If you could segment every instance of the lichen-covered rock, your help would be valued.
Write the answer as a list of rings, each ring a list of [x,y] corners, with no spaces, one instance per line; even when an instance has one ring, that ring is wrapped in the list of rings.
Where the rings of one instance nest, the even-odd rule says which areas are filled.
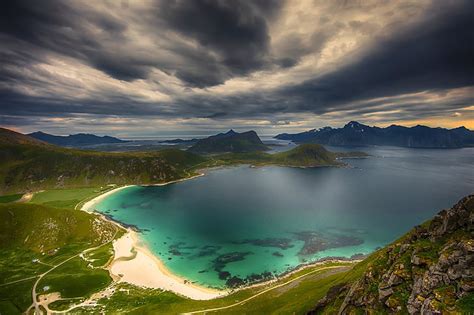
[[[320,300],[318,302],[314,309],[308,313],[308,315],[312,315],[316,314],[322,310],[336,297],[342,293],[346,292],[349,290],[350,286],[346,283],[342,283],[342,284],[337,285],[330,288],[326,295]]]
[[[474,252],[472,246],[472,239],[450,243],[441,250],[438,262],[430,266],[423,276],[417,279],[414,284],[412,292],[408,300],[409,310],[411,314],[421,310],[424,304],[420,306],[416,299],[420,296],[431,301],[443,302],[441,297],[449,291],[436,291],[437,289],[450,286],[454,288],[459,288],[455,292],[455,299],[462,297],[468,292],[472,291],[472,287],[462,285],[461,279],[465,279],[468,281],[474,281]]]
[[[374,254],[363,276],[351,285],[346,285],[344,291],[339,291],[339,296],[335,300],[334,293],[323,298],[324,304],[320,312],[324,313],[324,307],[329,305],[333,309],[338,306],[340,314],[349,314],[361,311],[368,313],[399,313],[424,314],[459,313],[457,301],[474,291],[474,194],[461,200],[450,209],[442,210],[431,221],[416,227],[404,237]]]

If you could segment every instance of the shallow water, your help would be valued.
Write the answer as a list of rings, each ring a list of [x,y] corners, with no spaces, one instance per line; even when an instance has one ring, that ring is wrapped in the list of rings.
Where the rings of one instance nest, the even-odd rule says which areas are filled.
[[[152,251],[159,256],[170,270],[192,281],[206,286],[223,287],[231,277],[248,278],[253,274],[279,274],[306,262],[330,256],[350,257],[355,254],[366,254],[396,239],[415,225],[421,223],[443,208],[449,207],[463,196],[474,192],[474,148],[451,150],[431,150],[388,147],[346,148],[328,148],[332,150],[362,150],[374,155],[370,158],[345,160],[351,168],[318,168],[306,169],[275,167],[252,168],[243,166],[210,171],[206,176],[166,186],[132,187],[122,190],[102,201],[96,208],[122,222],[136,226],[142,230],[141,235]]]

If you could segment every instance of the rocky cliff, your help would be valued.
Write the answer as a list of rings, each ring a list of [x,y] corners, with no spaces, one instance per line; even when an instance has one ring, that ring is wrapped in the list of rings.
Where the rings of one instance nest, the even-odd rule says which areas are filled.
[[[450,209],[439,212],[433,219],[414,229],[397,241],[369,257],[366,271],[361,278],[352,283],[343,283],[331,288],[325,297],[318,302],[315,308],[310,314],[350,314],[362,311],[369,313],[400,313],[423,314],[458,313],[474,312],[474,195],[470,195],[460,201]]]

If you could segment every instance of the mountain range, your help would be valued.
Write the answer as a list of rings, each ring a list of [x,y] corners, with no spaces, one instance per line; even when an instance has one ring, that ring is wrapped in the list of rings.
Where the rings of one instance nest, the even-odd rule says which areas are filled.
[[[60,146],[69,147],[78,147],[92,145],[101,144],[122,143],[127,141],[119,139],[114,137],[108,136],[100,136],[89,134],[82,133],[65,136],[61,136],[53,135],[38,131],[27,135],[31,137],[51,144]]]
[[[438,128],[432,128],[425,126],[418,125],[413,127],[407,127],[394,125],[384,128],[368,126],[355,121],[351,121],[342,128],[325,127],[294,134],[283,133],[275,136],[276,139],[285,140],[290,140],[296,143],[316,143],[325,145],[340,146],[357,146],[380,145],[394,146],[416,148],[457,148],[474,146],[474,132],[464,127],[452,129]]]
[[[248,164],[253,165],[272,165],[306,167],[333,166],[343,166],[340,158],[368,156],[360,152],[334,153],[317,144],[305,144],[287,151],[272,154],[264,152],[267,148],[254,131],[239,133],[231,131],[199,140],[189,152],[175,148],[169,148],[156,151],[136,152],[103,152],[61,147],[0,127],[0,194],[14,193],[54,188],[72,188],[97,186],[109,184],[139,184],[162,183],[190,177],[198,174],[196,170],[212,166]],[[196,153],[223,153],[204,156]]]
[[[265,151],[269,149],[261,140],[255,131],[251,130],[246,132],[238,133],[230,129],[228,132],[219,134],[202,139],[200,139],[188,150],[197,153],[226,153],[230,152],[235,153],[241,153],[259,151]]]

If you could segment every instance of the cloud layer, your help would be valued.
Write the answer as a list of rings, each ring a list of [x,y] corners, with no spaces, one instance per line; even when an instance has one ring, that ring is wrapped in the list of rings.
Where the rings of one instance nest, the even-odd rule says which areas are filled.
[[[401,1],[393,2],[367,1],[213,1],[207,0],[185,1],[65,1],[45,0],[41,5],[19,0],[1,5],[0,20],[0,125],[27,131],[42,129],[58,133],[89,130],[122,135],[171,133],[176,132],[204,133],[230,127],[246,129],[253,128],[265,133],[292,131],[332,124],[339,125],[348,120],[357,119],[369,124],[414,123],[449,126],[464,124],[474,129],[474,21],[474,4],[470,1]]]

